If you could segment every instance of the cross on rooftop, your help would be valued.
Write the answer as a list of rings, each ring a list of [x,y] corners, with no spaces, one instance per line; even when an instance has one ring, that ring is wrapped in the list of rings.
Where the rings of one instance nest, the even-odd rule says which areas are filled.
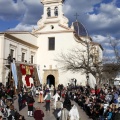
[[[74,15],[76,18],[76,22],[79,15],[77,13]]]

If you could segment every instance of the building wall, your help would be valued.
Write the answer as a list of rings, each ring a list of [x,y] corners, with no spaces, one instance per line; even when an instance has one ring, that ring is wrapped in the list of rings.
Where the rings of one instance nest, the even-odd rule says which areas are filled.
[[[7,49],[5,49],[5,51],[4,58],[7,59],[7,58],[10,53],[10,49],[13,49],[15,52],[14,56],[16,60],[16,61],[20,61],[21,63],[22,52],[25,52],[26,56],[25,54],[25,61],[26,59],[29,64],[29,62],[31,59],[30,60],[31,55],[34,55],[34,64],[36,64],[36,57],[37,59],[36,52],[37,50],[34,49],[30,47],[25,45],[18,42],[15,42],[15,41],[8,38],[6,38],[5,41],[5,45]]]
[[[10,70],[5,66],[8,65],[7,59],[9,54],[10,54],[10,49],[13,49],[14,51],[13,59],[14,57],[16,60],[16,62],[22,63],[24,62],[21,62],[22,52],[25,52],[26,53],[25,60],[27,60],[27,63],[31,63],[31,55],[35,56],[34,57],[34,61],[33,59],[34,63],[32,64],[37,64],[37,57],[36,53],[37,49],[33,48],[30,46],[25,45],[15,41],[12,39],[5,37],[4,34],[1,34],[0,39],[0,49],[1,47],[0,56],[0,82],[2,82],[5,86],[8,79],[8,74]],[[23,37],[23,36],[21,33],[19,36],[21,35],[21,37],[19,37],[19,39]],[[34,45],[35,45],[38,43],[34,41]],[[31,37],[30,40],[31,41],[32,41]]]
[[[16,37],[20,39],[25,41],[26,42],[30,43],[34,45],[37,45],[37,37],[28,32],[25,33],[23,32],[18,33],[20,32],[14,32],[9,34],[11,34],[11,35]]]
[[[74,72],[74,74],[70,72],[64,72],[60,69],[59,68],[61,67],[60,64],[55,61],[55,60],[62,52],[67,54],[69,51],[77,47],[80,47],[82,51],[83,48],[84,50],[84,46],[81,44],[75,41],[73,32],[65,33],[66,32],[61,33],[63,32],[59,33],[47,34],[43,34],[39,35],[38,40],[38,44],[39,48],[37,52],[38,57],[37,58],[37,63],[40,64],[41,72],[41,77],[45,83],[45,80],[46,82],[44,75],[44,70],[49,70],[51,65],[53,70],[54,69],[55,69],[59,71],[58,82],[58,83],[66,85],[70,82],[69,80],[73,78],[76,78],[77,79],[79,84],[82,83],[84,86],[86,83],[86,78],[85,76],[87,75],[82,75],[81,73],[75,74]],[[49,51],[48,48],[48,38],[51,37],[55,37],[55,50],[53,50]]]
[[[42,1],[44,4],[44,12],[41,19],[38,22],[38,30],[34,30],[33,32],[37,37],[27,33],[11,33],[11,35],[20,39],[35,46],[36,46],[40,47],[37,49],[30,47],[32,46],[25,45],[8,38],[4,38],[4,35],[0,36],[0,49],[1,47],[3,51],[0,51],[0,66],[1,64],[0,75],[1,76],[0,80],[5,82],[5,75],[3,79],[3,77],[2,72],[3,74],[3,69],[2,62],[3,64],[3,59],[7,59],[8,55],[10,52],[10,48],[14,49],[15,51],[14,57],[16,58],[16,61],[21,61],[22,52],[25,52],[26,54],[26,59],[28,63],[30,60],[31,55],[34,55],[34,64],[40,65],[40,70],[41,78],[43,81],[43,85],[46,81],[46,77],[48,74],[52,74],[56,77],[54,78],[58,81],[55,81],[56,85],[58,84],[62,84],[67,85],[67,83],[71,82],[72,77],[73,78],[77,79],[77,83],[80,84],[85,85],[86,83],[86,74],[84,74],[81,72],[77,73],[65,72],[60,69],[61,65],[54,60],[58,57],[60,56],[58,55],[62,53],[60,52],[66,53],[66,54],[71,50],[78,47],[79,48],[84,51],[87,51],[85,46],[78,42],[76,42],[76,39],[73,33],[74,29],[71,27],[70,29],[68,26],[68,19],[63,15],[62,8],[62,2],[60,1],[57,2],[59,3],[54,3],[54,1],[47,1],[47,2],[51,2],[51,4],[47,4],[46,5],[46,0]],[[55,50],[48,50],[48,38],[51,37],[55,37]],[[50,7],[51,7],[52,12],[51,17],[47,17],[47,8]],[[54,16],[54,10],[55,6],[58,6],[58,17]],[[100,59],[102,59],[102,53],[101,49],[99,50],[100,54]],[[89,78],[94,80],[95,78],[91,75],[89,75]],[[88,40],[85,38],[81,38],[85,41]],[[52,30],[52,26],[54,27]]]
[[[3,58],[4,54],[4,35],[0,35],[0,50],[1,48],[0,53],[0,81],[1,83],[4,75],[4,67],[3,63],[4,61],[3,60],[4,56]]]

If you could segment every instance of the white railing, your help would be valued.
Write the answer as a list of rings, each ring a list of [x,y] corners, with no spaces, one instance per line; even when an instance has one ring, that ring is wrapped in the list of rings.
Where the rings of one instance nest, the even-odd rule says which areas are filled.
[[[15,61],[16,64],[24,64],[37,66],[37,64],[25,62],[19,61]],[[10,62],[9,64],[8,59],[4,59],[3,62],[4,65],[10,65]]]

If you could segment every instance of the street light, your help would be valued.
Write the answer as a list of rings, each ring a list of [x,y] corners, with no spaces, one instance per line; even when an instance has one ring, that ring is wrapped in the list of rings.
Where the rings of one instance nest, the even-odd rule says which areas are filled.
[[[74,77],[75,87],[76,89],[76,85],[77,81]]]
[[[87,73],[86,74],[87,84],[88,86],[89,74],[89,70],[90,58],[90,54],[89,47],[90,49],[89,43],[89,39],[88,32],[85,26],[83,25],[86,32],[86,35],[87,39],[85,39],[85,43],[87,48],[86,47],[87,51]]]
[[[84,41],[86,54],[85,58],[86,68],[86,74],[87,78],[86,76],[87,82],[88,85],[89,75],[88,73],[91,71],[89,71],[90,57],[90,50],[89,52],[90,47],[89,44],[90,40],[87,29],[86,28],[83,24],[78,22],[77,20],[78,14],[76,13],[75,17],[76,15],[76,22],[74,24],[74,28],[78,36],[83,36],[84,37]]]
[[[89,76],[87,72],[86,76],[87,82],[87,86],[88,84]]]

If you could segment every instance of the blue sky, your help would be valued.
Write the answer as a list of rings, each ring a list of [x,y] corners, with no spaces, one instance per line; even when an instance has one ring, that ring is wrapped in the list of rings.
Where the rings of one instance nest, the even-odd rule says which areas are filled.
[[[108,35],[110,35],[113,40],[117,38],[119,41],[120,39],[120,0],[66,0],[63,6],[63,11],[65,15],[69,20],[69,25],[72,25],[70,24],[76,20],[75,16],[74,16],[76,12],[79,14],[78,20],[84,24],[84,25],[88,31],[90,36],[92,37],[94,41],[98,42],[104,46],[102,47],[107,47],[109,42]],[[40,20],[41,16],[43,13],[43,6],[40,1],[41,0],[0,0],[0,32],[3,32],[8,30],[17,31],[30,31],[35,27],[37,26],[37,21]],[[108,54],[111,54],[113,51],[110,49],[107,50]]]

